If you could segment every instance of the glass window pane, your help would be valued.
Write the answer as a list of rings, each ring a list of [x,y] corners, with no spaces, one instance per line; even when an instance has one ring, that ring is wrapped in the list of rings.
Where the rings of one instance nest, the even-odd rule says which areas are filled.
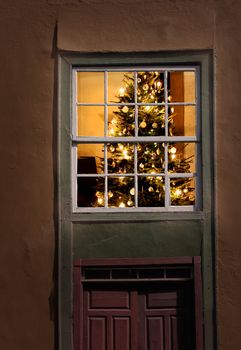
[[[77,136],[104,136],[104,107],[98,106],[78,106],[77,109]]]
[[[172,144],[170,143],[168,147],[168,171],[172,173],[194,173],[196,169],[196,144],[194,143],[178,143]]]
[[[78,177],[77,180],[77,206],[80,207],[103,207],[104,205],[104,178],[100,177]]]
[[[102,144],[79,144],[77,147],[77,173],[80,174],[96,174],[103,173],[104,171],[104,145]]]
[[[155,143],[139,143],[137,147],[138,161],[138,173],[149,173],[153,174],[158,173],[163,173],[165,168],[165,154],[163,145],[160,143]]]
[[[112,177],[108,178],[108,207],[115,207],[119,208],[132,207],[134,206],[135,199],[134,178],[132,177]]]
[[[129,106],[123,105],[125,106],[112,107],[108,107],[108,136],[113,137],[130,136],[134,136],[135,134],[135,107],[133,106]]]
[[[130,72],[109,72],[108,75],[108,103],[133,103],[134,101],[134,74]]]
[[[168,136],[195,136],[196,134],[196,107],[194,106],[180,106],[174,105],[176,106],[170,106],[168,109]]]
[[[143,177],[138,177],[138,206],[141,207],[163,207],[165,204],[165,182],[164,177],[160,176],[153,177],[149,176],[141,176]]]
[[[137,79],[137,101],[141,103],[164,103],[165,101],[164,84],[164,73],[162,72],[147,71],[143,72],[138,72]]]
[[[165,134],[165,110],[164,106],[140,106],[138,109],[138,136],[164,136]]]
[[[104,73],[102,72],[77,72],[77,102],[80,103],[103,103],[104,101]]]
[[[108,173],[122,173],[124,174],[129,173],[133,173],[134,171],[134,146],[130,144],[126,143],[113,143],[107,145],[108,155]]]
[[[174,179],[170,179],[170,195],[171,205],[194,205],[195,203],[195,178],[176,178]]]
[[[179,71],[177,72],[171,72],[169,73],[168,82],[168,98],[169,102],[188,102],[193,103],[195,102],[196,90],[195,92],[196,87],[195,78],[195,72],[191,71]]]

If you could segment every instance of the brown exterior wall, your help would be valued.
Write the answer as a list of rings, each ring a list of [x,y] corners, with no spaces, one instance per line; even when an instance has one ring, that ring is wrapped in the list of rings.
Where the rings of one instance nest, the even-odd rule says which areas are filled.
[[[53,274],[55,267],[56,236],[55,223],[56,212],[55,193],[56,135],[56,79],[55,62],[56,48],[67,50],[91,52],[98,51],[149,51],[197,49],[213,49],[215,58],[215,117],[216,151],[215,155],[216,183],[216,256],[218,344],[218,350],[235,350],[240,348],[241,340],[240,332],[241,244],[239,219],[241,187],[240,173],[241,169],[240,157],[241,147],[240,98],[241,54],[241,3],[237,0],[202,1],[126,0],[11,0],[0,2],[0,41],[1,45],[0,64],[1,121],[0,132],[1,185],[0,304],[0,348],[6,350],[24,349],[29,350],[54,350],[54,324],[49,303],[53,288]]]

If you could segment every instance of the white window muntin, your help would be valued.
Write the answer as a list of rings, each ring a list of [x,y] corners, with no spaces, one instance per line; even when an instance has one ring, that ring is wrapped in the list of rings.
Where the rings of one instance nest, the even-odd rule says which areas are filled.
[[[200,176],[200,97],[199,85],[200,73],[198,66],[187,67],[182,66],[168,67],[128,67],[111,68],[92,67],[74,68],[72,72],[72,204],[73,212],[132,212],[141,212],[145,211],[149,212],[178,211],[193,211],[199,209],[201,201],[200,194],[201,183]],[[146,143],[153,142],[164,143],[165,151],[165,171],[162,173],[150,174],[138,173],[137,166],[137,144],[141,142]],[[164,80],[165,102],[157,103],[145,103],[137,102],[137,74],[144,71],[156,71],[164,73]],[[174,72],[177,71],[191,71],[195,72],[195,102],[168,102],[167,76],[169,72]],[[168,106],[196,106],[196,131],[195,136],[168,136]],[[77,207],[77,177],[99,177],[105,179],[105,207]],[[104,103],[92,103],[78,102],[77,97],[77,81],[76,77],[78,72],[104,72]],[[135,136],[131,136],[111,137],[107,135],[108,131],[108,107],[113,106],[121,106],[123,105],[135,107]],[[104,137],[82,136],[77,136],[77,106],[100,106],[104,107]],[[157,177],[163,176],[165,179],[165,207],[138,207],[138,177],[143,177],[146,176]],[[135,207],[122,208],[116,207],[117,208],[108,207],[108,177],[134,177],[135,189]],[[86,143],[92,144],[99,143],[104,144],[104,173],[98,174],[77,174],[77,145]],[[165,136],[138,136],[138,106],[165,106]],[[196,172],[190,173],[168,173],[168,149],[169,143],[179,143],[195,143],[195,163]],[[134,102],[128,103],[118,103],[108,102],[108,72],[134,72]],[[128,143],[134,145],[134,173],[108,173],[107,154],[107,144],[112,143]],[[176,178],[191,178],[195,178],[195,192],[196,194],[195,205],[187,205],[183,206],[175,205],[170,205],[170,180]]]

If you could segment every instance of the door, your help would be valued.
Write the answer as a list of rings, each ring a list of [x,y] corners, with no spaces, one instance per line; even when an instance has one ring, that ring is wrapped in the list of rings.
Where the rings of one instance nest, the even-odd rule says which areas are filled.
[[[84,289],[83,330],[84,350],[184,350],[193,349],[193,322],[192,317],[193,301],[190,292],[191,288],[190,284],[177,285],[173,284],[167,286],[160,283],[152,283],[143,284],[121,284],[105,286],[105,288],[92,285],[87,285]]]

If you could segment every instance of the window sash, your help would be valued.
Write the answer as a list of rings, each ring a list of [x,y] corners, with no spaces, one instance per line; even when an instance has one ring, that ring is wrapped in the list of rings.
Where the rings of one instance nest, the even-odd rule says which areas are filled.
[[[198,171],[200,159],[200,121],[199,117],[200,113],[199,100],[200,93],[199,89],[199,67],[188,67],[184,66],[166,67],[161,67],[154,66],[150,67],[123,67],[111,68],[93,67],[73,68],[72,79],[72,170],[72,186],[73,212],[121,212],[123,211],[132,212],[152,211],[150,212],[163,211],[195,211],[199,206],[200,200],[200,175]],[[168,135],[168,107],[175,106],[196,106],[196,136],[138,136],[138,106],[161,106],[165,107],[165,135]],[[156,71],[164,73],[164,84],[165,102],[159,103],[143,103],[137,102],[137,74],[144,71]],[[165,153],[165,172],[153,174],[138,173],[137,168],[137,143],[151,143],[153,142],[164,143]],[[104,103],[90,103],[78,102],[76,97],[77,87],[77,72],[104,72]],[[169,72],[175,72],[178,71],[183,72],[190,71],[195,72],[195,89],[196,93],[195,98],[195,102],[169,102],[168,98],[167,77]],[[103,177],[105,180],[105,191],[104,195],[105,203],[105,207],[77,207],[77,178],[81,177]],[[168,144],[171,143],[194,143],[196,146],[195,159],[197,172],[193,173],[170,173],[167,168],[168,164]],[[115,137],[107,136],[108,130],[108,108],[114,106],[131,106],[135,107],[135,136],[121,137]],[[77,127],[77,106],[100,106],[104,107],[104,137],[82,136],[76,135]],[[143,177],[150,176],[152,177],[161,176],[165,177],[165,206],[161,207],[138,207],[138,177]],[[104,173],[98,174],[77,174],[77,145],[84,143],[95,144],[101,143],[104,144]],[[133,177],[135,186],[135,207],[117,208],[108,207],[108,178],[113,177]],[[135,100],[131,103],[113,103],[108,102],[108,72],[134,72],[134,94]],[[106,145],[113,143],[130,143],[134,145],[134,172],[123,174],[108,173],[107,154],[107,149]],[[191,178],[195,178],[195,205],[171,205],[170,200],[170,180],[176,178]]]

